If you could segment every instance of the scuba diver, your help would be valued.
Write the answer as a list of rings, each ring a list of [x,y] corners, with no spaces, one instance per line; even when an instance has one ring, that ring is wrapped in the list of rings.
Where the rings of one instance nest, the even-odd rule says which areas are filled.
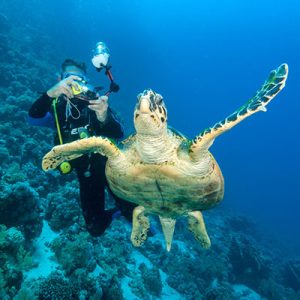
[[[56,132],[54,140],[55,145],[66,143],[79,139],[99,135],[108,137],[114,139],[119,139],[123,137],[123,129],[115,114],[108,105],[108,97],[109,93],[118,91],[119,87],[113,80],[110,69],[107,64],[108,60],[108,53],[103,42],[96,45],[96,53],[92,61],[98,71],[104,68],[111,82],[109,91],[103,96],[99,96],[97,89],[88,84],[88,80],[86,76],[86,65],[71,59],[67,59],[62,63],[61,70],[60,81],[52,87],[38,98],[32,105],[29,111],[29,124],[56,128]],[[69,162],[63,162],[58,168],[61,174],[69,174],[73,169],[76,171],[79,182],[80,190],[80,198],[81,206],[87,229],[92,236],[100,236],[110,224],[113,218],[121,213],[130,221],[134,205],[128,202],[124,201],[113,195],[116,205],[115,209],[105,210],[105,188],[109,189],[105,175],[105,166],[107,159],[103,155],[91,153],[84,155]]]

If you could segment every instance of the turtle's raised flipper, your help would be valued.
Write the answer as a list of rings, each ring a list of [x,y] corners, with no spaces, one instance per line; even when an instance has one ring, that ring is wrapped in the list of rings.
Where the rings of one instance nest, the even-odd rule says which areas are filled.
[[[170,251],[173,238],[174,229],[175,229],[176,220],[171,218],[167,218],[159,216],[160,221],[162,226],[162,228],[164,235],[166,243],[167,251]]]
[[[288,64],[283,64],[271,72],[268,78],[260,89],[256,93],[254,97],[253,97],[240,108],[223,120],[217,123],[213,126],[202,131],[199,135],[195,137],[191,144],[189,149],[190,157],[193,159],[197,159],[201,154],[201,152],[207,150],[212,144],[215,138],[226,131],[230,129],[244,119],[255,113],[259,111],[266,111],[265,106],[284,88],[288,73]]]
[[[203,248],[209,248],[211,245],[210,239],[207,233],[202,213],[199,211],[188,212],[188,218],[189,230],[193,233],[196,240],[200,243]]]
[[[144,215],[145,208],[142,206],[137,206],[133,211],[132,226],[131,241],[134,246],[138,247],[142,245],[147,238],[147,234],[150,227],[150,225],[149,218]]]
[[[42,166],[43,170],[47,171],[55,168],[64,161],[68,161],[79,157],[87,153],[99,153],[110,158],[115,158],[122,155],[121,151],[119,149],[110,139],[102,137],[92,137],[88,138],[77,140],[73,142],[60,145],[55,147],[49,152],[45,155],[42,162]]]

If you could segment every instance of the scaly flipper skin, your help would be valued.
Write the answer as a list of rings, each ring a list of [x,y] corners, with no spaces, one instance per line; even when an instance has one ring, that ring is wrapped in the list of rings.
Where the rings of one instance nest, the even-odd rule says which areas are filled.
[[[213,126],[202,131],[192,142],[189,149],[190,156],[193,160],[197,160],[201,155],[202,151],[206,151],[212,144],[216,137],[230,129],[236,125],[244,119],[255,113],[259,111],[266,111],[265,106],[284,88],[288,73],[288,64],[281,64],[277,69],[272,71],[260,90],[258,90],[254,97],[253,97],[240,108],[223,120],[217,123]]]
[[[49,152],[45,155],[42,162],[42,166],[43,170],[47,171],[55,168],[64,161],[68,161],[74,159],[83,155],[90,152],[99,153],[110,158],[115,158],[118,156],[123,155],[119,149],[110,139],[102,137],[91,137],[86,139],[77,140],[71,143],[56,146]]]
[[[199,211],[195,211],[193,212],[189,212],[188,215],[189,230],[193,233],[196,240],[200,243],[202,247],[207,249],[210,248],[211,244],[210,239],[207,233],[202,213]]]
[[[147,238],[147,234],[150,227],[150,223],[148,218],[144,214],[145,208],[142,206],[137,206],[133,211],[132,227],[131,240],[132,244],[137,247],[141,246]]]

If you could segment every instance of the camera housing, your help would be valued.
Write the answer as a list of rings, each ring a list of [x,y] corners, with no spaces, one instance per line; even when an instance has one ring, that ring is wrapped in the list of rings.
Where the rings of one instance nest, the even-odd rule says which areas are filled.
[[[86,101],[94,100],[98,98],[98,97],[97,93],[95,89],[92,85],[88,84],[83,80],[79,81],[80,80],[76,80],[72,86],[72,90],[74,97],[75,98]]]

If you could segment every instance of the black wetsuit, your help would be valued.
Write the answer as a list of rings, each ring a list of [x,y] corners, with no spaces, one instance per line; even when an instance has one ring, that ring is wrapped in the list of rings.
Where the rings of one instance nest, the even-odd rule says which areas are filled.
[[[110,224],[112,220],[112,215],[117,209],[105,210],[105,189],[107,182],[105,175],[105,171],[106,157],[99,154],[86,154],[70,162],[73,168],[76,170],[80,186],[80,197],[83,214],[88,230],[92,236],[100,236]],[[66,110],[67,101],[60,96],[56,105],[57,115],[62,136],[63,143],[71,142],[80,138],[79,134],[83,131],[91,135],[101,135],[115,139],[119,139],[123,137],[123,129],[112,110],[108,107],[107,117],[105,122],[99,122],[94,111],[89,109],[86,102],[78,99],[71,99],[71,102],[76,105],[77,109],[72,105],[70,110]],[[29,111],[29,117],[32,119],[43,119],[50,113],[54,119],[53,99],[45,93],[33,103]],[[117,205],[128,220],[131,220],[132,211],[135,205],[124,201],[113,195]],[[55,135],[55,144],[59,144],[58,134]],[[72,114],[66,115],[66,111]]]

